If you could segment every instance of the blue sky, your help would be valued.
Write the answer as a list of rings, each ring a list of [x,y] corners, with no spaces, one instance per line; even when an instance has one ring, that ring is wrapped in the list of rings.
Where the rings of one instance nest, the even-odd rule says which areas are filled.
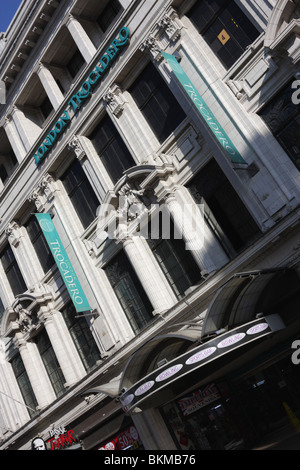
[[[0,0],[0,32],[5,32],[7,29],[13,17],[16,12],[22,1],[23,0]]]

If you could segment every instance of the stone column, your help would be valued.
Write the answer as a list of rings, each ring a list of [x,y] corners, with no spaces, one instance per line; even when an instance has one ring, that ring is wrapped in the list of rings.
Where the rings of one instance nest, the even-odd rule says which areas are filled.
[[[3,126],[9,141],[16,157],[18,161],[20,164],[25,157],[27,153],[23,143],[17,130],[15,127],[11,114],[5,119],[4,124],[4,126]]]
[[[147,163],[148,157],[156,152],[160,145],[158,140],[151,128],[132,97],[128,92],[122,92],[118,85],[114,84],[108,91],[104,97],[107,113],[109,114],[120,134],[124,139],[128,148],[131,152],[137,164],[143,163]]]
[[[49,69],[42,64],[39,64],[37,71],[37,73],[50,101],[54,109],[57,110],[60,106],[64,99],[64,97],[58,85]]]
[[[143,238],[138,236],[127,237],[122,243],[124,250],[138,277],[154,309],[154,314],[160,314],[168,310],[175,304],[176,300],[165,280],[163,275],[150,249]]]
[[[40,408],[44,408],[55,400],[56,396],[38,351],[36,345],[30,342],[25,342],[22,337],[22,333],[17,333],[15,342],[20,352],[21,357],[34,393]]]
[[[75,383],[79,380],[85,375],[85,371],[81,361],[75,348],[72,348],[70,343],[72,340],[68,332],[68,338],[65,334],[64,328],[62,328],[58,331],[53,315],[47,314],[45,318],[44,324],[50,341],[64,376],[66,381],[65,386],[68,387]],[[72,357],[77,357],[77,368],[72,362]],[[70,350],[72,350],[70,355],[69,352]]]
[[[41,266],[36,253],[33,247],[26,230],[24,227],[20,227],[15,221],[9,224],[5,231],[13,251],[17,262],[20,269],[25,282],[28,287],[37,284],[41,278],[45,275]]]
[[[134,423],[141,439],[146,450],[176,450],[177,448],[158,409],[152,409],[146,410],[141,413],[134,414],[131,416]]]
[[[88,35],[83,27],[80,22],[71,15],[70,15],[66,25],[76,44],[87,64],[91,61],[96,53],[96,49]]]
[[[42,129],[37,125],[25,116],[23,112],[19,109],[17,107],[13,107],[11,114],[15,127],[27,153],[35,143],[40,134]]]
[[[179,190],[175,190],[165,197],[165,203],[170,213],[178,233],[181,234],[186,244],[186,249],[190,251],[200,269],[203,275],[214,271],[226,263],[228,259],[225,253],[215,239],[213,234],[207,225],[201,207],[199,207],[185,194]]]

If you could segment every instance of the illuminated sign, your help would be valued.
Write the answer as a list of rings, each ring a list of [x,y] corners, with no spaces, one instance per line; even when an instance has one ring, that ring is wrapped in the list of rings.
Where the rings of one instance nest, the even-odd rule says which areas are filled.
[[[49,214],[35,214],[56,263],[77,312],[83,312],[91,310],[82,288],[61,241],[51,218]]]
[[[243,158],[212,112],[194,86],[191,81],[173,55],[162,52],[163,56],[170,66],[173,72],[194,105],[199,112],[203,120],[224,150],[228,157],[233,163],[246,164],[245,160]]]
[[[124,392],[120,397],[120,401],[123,409],[127,413],[153,394],[162,390],[176,380],[181,379],[186,375],[197,370],[199,380],[201,376],[201,368],[205,376],[205,367],[211,362],[222,358],[226,355],[233,352],[267,336],[272,334],[279,329],[283,329],[285,325],[275,326],[275,320],[281,318],[277,315],[266,316],[264,319],[257,319],[224,333],[209,341],[196,347],[193,351],[189,351],[176,358],[171,361],[158,372],[157,370],[150,373]]]
[[[67,127],[70,123],[72,118],[76,114],[86,101],[92,94],[93,90],[105,75],[114,61],[115,61],[123,47],[128,44],[130,37],[130,30],[124,26],[120,31],[118,37],[113,41],[104,54],[99,60],[96,66],[90,73],[87,79],[82,83],[79,91],[71,97],[68,103],[68,108],[65,110],[57,121],[53,128],[48,134],[43,143],[39,147],[34,155],[34,158],[37,165],[42,161],[53,146],[65,131]]]

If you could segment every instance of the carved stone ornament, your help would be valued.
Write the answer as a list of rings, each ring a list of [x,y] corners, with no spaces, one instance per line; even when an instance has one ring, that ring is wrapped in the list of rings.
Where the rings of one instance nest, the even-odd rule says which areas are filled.
[[[116,85],[111,88],[107,92],[104,97],[104,100],[107,104],[111,112],[117,117],[119,117],[122,113],[124,109],[126,102],[122,93],[121,89],[117,86]]]
[[[159,41],[160,40],[157,40],[153,34],[150,34],[146,40],[144,41],[140,47],[141,52],[148,51],[153,58],[153,59],[157,61],[161,61],[163,58],[161,51],[163,48]]]
[[[16,321],[21,331],[25,332],[29,332],[31,330],[32,326],[32,319],[31,314],[28,310],[23,308],[20,303],[14,307],[14,310],[18,317]]]
[[[20,228],[18,224],[14,221],[12,222],[11,222],[5,230],[5,232],[9,241],[12,246],[16,246],[19,244],[21,237]]]
[[[69,150],[74,151],[75,154],[78,159],[80,160],[86,155],[78,136],[74,135],[68,145]]]

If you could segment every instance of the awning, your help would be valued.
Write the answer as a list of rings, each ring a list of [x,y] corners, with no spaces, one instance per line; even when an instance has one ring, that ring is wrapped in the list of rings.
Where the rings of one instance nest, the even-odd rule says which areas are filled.
[[[221,286],[211,303],[208,309],[203,326],[202,334],[202,338],[216,333],[216,331],[223,329],[229,329],[247,322],[256,317],[261,311],[257,310],[257,303],[264,290],[275,277],[284,275],[287,269],[272,269],[238,273],[233,276]]]
[[[169,327],[164,334],[160,334],[152,338],[145,343],[132,354],[128,360],[124,369],[121,381],[121,388],[130,386],[139,380],[148,372],[157,369],[159,362],[168,362],[192,347],[196,341],[200,341],[202,328],[202,322],[196,323],[175,324]]]
[[[199,381],[207,379],[211,373],[220,370],[234,359],[239,359],[240,355],[247,353],[251,350],[255,349],[253,343],[260,344],[268,336],[272,335],[275,331],[279,331],[285,327],[279,315],[271,315],[266,317],[256,319],[241,326],[216,336],[211,340],[204,343],[178,356],[171,361],[153,371],[145,376],[128,389],[123,392],[119,399],[123,409],[128,414],[135,413],[153,406],[159,406],[159,404],[172,399],[176,394]]]

